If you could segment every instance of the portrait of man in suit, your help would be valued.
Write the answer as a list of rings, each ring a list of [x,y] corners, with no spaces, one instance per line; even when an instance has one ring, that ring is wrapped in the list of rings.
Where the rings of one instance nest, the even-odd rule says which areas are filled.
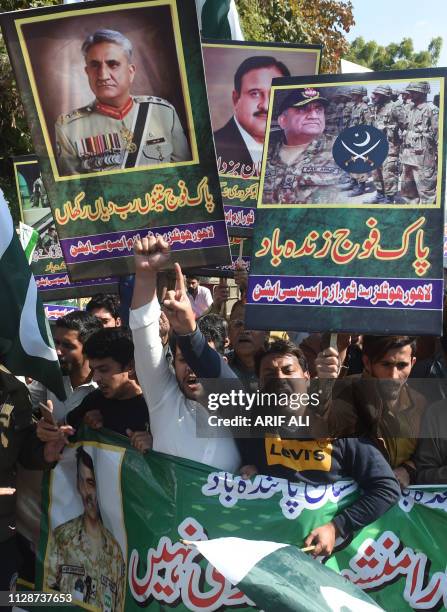
[[[216,152],[221,173],[233,173],[239,175],[243,173],[259,176],[266,125],[271,84],[273,78],[290,76],[290,72],[285,64],[270,56],[254,56],[246,59],[240,64],[234,76],[234,88],[232,93],[233,115],[225,125],[214,133]]]

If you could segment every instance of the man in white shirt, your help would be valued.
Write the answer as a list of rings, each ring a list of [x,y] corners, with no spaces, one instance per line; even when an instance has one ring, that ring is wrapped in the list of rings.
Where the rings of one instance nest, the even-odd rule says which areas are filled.
[[[256,56],[245,59],[237,70],[234,77],[234,88],[232,95],[234,115],[223,127],[214,133],[217,159],[220,160],[219,169],[222,174],[231,173],[237,175],[244,173],[259,176],[267,118],[269,100],[272,78],[291,76],[288,68],[281,62],[270,56]]]
[[[206,287],[200,285],[199,277],[191,274],[187,276],[188,296],[196,319],[209,310],[209,309],[213,303],[213,298],[210,290]]]
[[[137,376],[149,409],[151,432],[153,436],[153,450],[203,463],[213,467],[235,473],[240,466],[240,456],[233,437],[196,438],[196,426],[208,418],[207,410],[196,400],[201,389],[196,377],[185,361],[177,345],[174,357],[174,372],[169,366],[165,358],[159,332],[160,306],[157,299],[156,287],[158,270],[169,260],[169,245],[161,238],[145,238],[135,244],[135,284],[129,323],[133,334],[135,363]]]

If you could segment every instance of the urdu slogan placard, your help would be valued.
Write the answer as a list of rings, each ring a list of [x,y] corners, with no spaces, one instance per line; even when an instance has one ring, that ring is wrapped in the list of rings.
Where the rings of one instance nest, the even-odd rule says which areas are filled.
[[[272,88],[251,262],[246,321],[249,328],[318,331],[322,330],[385,334],[395,333],[440,335],[442,330],[444,193],[445,185],[445,68],[355,75],[327,75],[309,79],[275,79]]]
[[[194,0],[145,0],[121,3],[113,0],[42,8],[3,14],[1,24],[27,116],[69,274],[74,281],[128,273],[132,271],[132,250],[135,239],[151,234],[163,236],[171,245],[176,257],[185,268],[202,265],[226,265],[230,263],[228,240],[221,197],[206,93],[199,31]]]

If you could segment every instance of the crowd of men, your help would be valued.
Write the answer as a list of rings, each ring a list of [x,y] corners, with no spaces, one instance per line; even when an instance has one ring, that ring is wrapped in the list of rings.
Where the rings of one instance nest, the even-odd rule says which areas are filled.
[[[9,590],[19,565],[18,536],[15,532],[15,488],[30,501],[41,493],[27,479],[16,481],[17,464],[36,471],[32,483],[39,482],[43,470],[53,469],[70,437],[83,425],[124,435],[136,452],[159,451],[249,478],[258,473],[316,485],[349,478],[359,483],[361,496],[330,521],[310,531],[304,544],[315,546],[313,555],[331,555],[337,538],[345,538],[378,518],[398,501],[401,489],[417,483],[443,484],[447,482],[447,441],[445,409],[447,332],[440,340],[402,336],[357,336],[341,334],[330,344],[327,334],[300,334],[300,347],[293,341],[299,335],[245,329],[244,316],[247,273],[240,269],[235,274],[241,297],[232,306],[228,318],[222,315],[229,288],[222,281],[199,307],[200,280],[191,276],[186,281],[179,265],[175,263],[176,285],[159,299],[158,273],[171,257],[168,245],[161,239],[148,238],[135,246],[136,276],[128,329],[122,323],[117,296],[99,295],[92,298],[85,311],[75,311],[56,320],[53,332],[68,398],[62,401],[36,381],[24,383],[0,366],[1,411],[0,416],[0,590]],[[111,609],[120,609],[123,561],[119,546],[102,522],[91,456],[80,446],[77,452],[77,488],[86,511],[51,533],[47,573],[53,589],[74,592],[85,602],[95,606],[105,595],[96,579],[94,567],[100,546],[110,551],[110,559],[102,564],[114,603]],[[209,413],[206,394],[220,390],[219,380],[223,388],[287,396],[281,413],[310,419],[308,431],[287,424],[250,430],[241,437],[237,427],[225,436],[206,435]],[[43,402],[51,411],[55,421],[38,415]],[[291,400],[307,394],[318,399],[312,404]],[[264,404],[253,404],[252,415],[265,415]],[[81,563],[84,580],[69,569]],[[73,561],[77,547],[83,551],[82,561]],[[8,350],[7,342],[0,344],[1,354]],[[206,379],[213,379],[213,389],[208,389]]]
[[[360,198],[369,191],[373,194],[354,203],[379,204],[433,204],[436,200],[438,157],[439,107],[428,99],[431,84],[427,81],[410,82],[403,90],[393,90],[388,83],[376,85],[368,99],[366,86],[341,87],[335,94],[327,94],[329,88],[315,89],[296,89],[278,101],[276,108],[276,121],[271,130],[263,190],[263,203],[270,204],[336,203],[352,198]],[[385,133],[388,144],[388,152],[382,164],[369,173],[347,173],[334,161],[333,146],[336,138],[344,129],[356,126],[372,126]]]

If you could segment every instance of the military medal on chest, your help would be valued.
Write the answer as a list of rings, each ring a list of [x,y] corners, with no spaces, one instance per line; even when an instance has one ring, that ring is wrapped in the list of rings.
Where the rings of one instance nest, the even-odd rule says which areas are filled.
[[[120,128],[120,133],[125,144],[125,146],[126,150],[130,153],[135,153],[137,149],[136,145],[133,141],[134,133],[124,125],[123,125],[121,129]]]

